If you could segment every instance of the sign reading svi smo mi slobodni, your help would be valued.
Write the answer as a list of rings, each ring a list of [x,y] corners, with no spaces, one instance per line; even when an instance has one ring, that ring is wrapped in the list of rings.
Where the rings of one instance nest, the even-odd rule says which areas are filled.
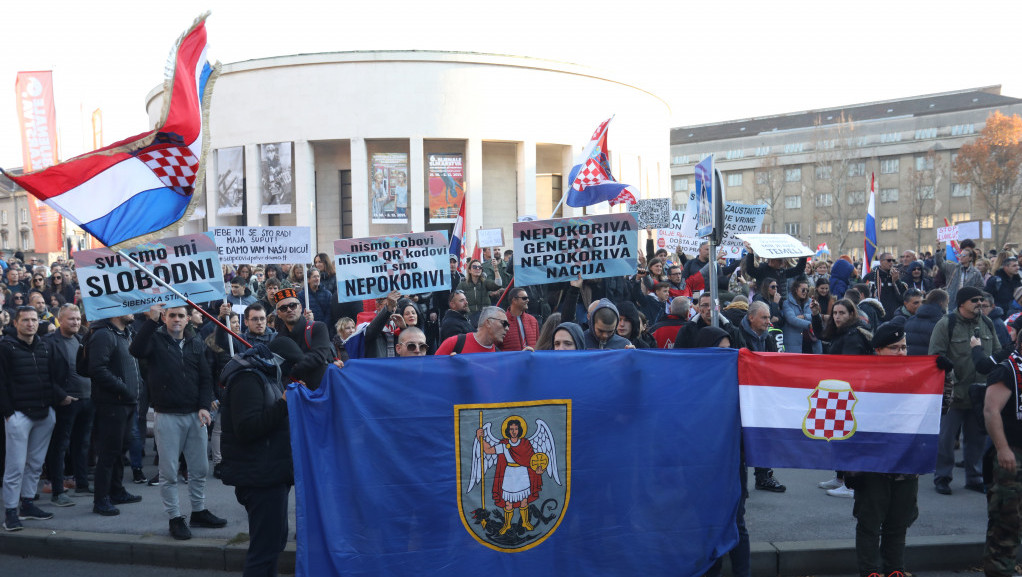
[[[524,286],[550,283],[576,279],[580,273],[583,278],[598,278],[630,275],[636,272],[636,253],[638,245],[637,223],[632,213],[615,214],[517,223],[513,224],[516,285]]]
[[[185,305],[184,301],[156,283],[148,274],[107,248],[76,252],[75,261],[87,318],[91,321],[145,311],[155,304],[163,304],[168,307]],[[194,234],[155,241],[124,250],[127,254],[194,302],[206,302],[224,298],[225,288],[216,246],[207,234]]]
[[[446,233],[439,231],[354,239],[341,239],[334,242],[334,262],[337,272],[337,292],[339,303],[382,297],[395,290],[405,295],[440,290],[450,290],[451,284],[448,243]]]

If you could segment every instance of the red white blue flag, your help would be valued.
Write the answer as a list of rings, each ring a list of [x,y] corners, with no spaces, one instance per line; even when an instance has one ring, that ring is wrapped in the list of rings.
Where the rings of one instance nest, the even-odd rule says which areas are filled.
[[[841,470],[885,473],[926,474],[935,470],[944,376],[932,356],[906,357],[819,355],[802,355],[778,353],[755,353],[743,349],[740,353],[738,370],[743,439],[749,466]]]
[[[449,251],[451,256],[458,260],[457,268],[458,272],[464,274],[465,268],[464,258],[465,256],[465,247],[464,243],[465,233],[465,198],[463,194],[462,200],[451,238]]]
[[[619,183],[614,179],[610,167],[607,149],[607,131],[612,118],[600,123],[583,152],[581,162],[573,167],[568,177],[569,189],[566,203],[573,207],[583,207],[606,201],[612,206],[622,203],[636,204],[637,189],[630,185]]]
[[[161,121],[155,129],[35,172],[18,177],[7,175],[16,183],[110,247],[154,234],[174,225],[186,216],[195,190],[203,185],[204,163],[209,137],[204,117],[207,112],[214,81],[219,72],[219,63],[212,65],[207,61],[207,44],[204,23],[207,13],[197,19],[190,29],[179,39],[172,52],[164,85],[164,103]]]
[[[875,204],[875,175],[871,174],[870,194],[865,223],[864,252],[864,261],[863,266],[865,275],[871,273],[873,260],[877,247],[877,234]]]

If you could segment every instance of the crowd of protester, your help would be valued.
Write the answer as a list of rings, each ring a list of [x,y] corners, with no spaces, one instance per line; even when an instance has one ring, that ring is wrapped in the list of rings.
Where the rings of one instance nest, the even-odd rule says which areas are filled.
[[[529,286],[515,284],[512,250],[488,250],[463,265],[450,258],[451,289],[340,304],[335,294],[337,278],[330,256],[320,252],[310,265],[225,266],[226,298],[202,306],[258,350],[240,355],[247,347],[194,309],[179,307],[88,322],[72,261],[60,259],[49,265],[17,253],[0,259],[4,282],[0,286],[0,371],[0,408],[5,418],[4,529],[20,530],[22,521],[54,516],[34,503],[44,495],[58,508],[77,504],[68,495],[92,497],[95,514],[110,516],[141,498],[128,492],[122,479],[126,467],[133,483],[159,484],[174,538],[189,539],[191,527],[219,527],[226,522],[206,509],[203,490],[207,473],[239,485],[238,498],[253,517],[257,502],[279,504],[290,477],[280,476],[272,491],[243,486],[262,463],[232,464],[224,455],[246,455],[237,445],[251,441],[237,424],[226,431],[219,413],[228,394],[225,375],[249,374],[270,348],[289,361],[289,376],[314,387],[326,366],[355,359],[544,350],[724,347],[806,354],[936,354],[948,374],[934,487],[939,494],[951,494],[955,443],[962,440],[965,489],[986,492],[981,460],[988,439],[969,392],[1015,350],[1016,334],[1022,323],[1022,276],[1011,244],[983,255],[971,241],[963,241],[953,260],[944,253],[881,253],[868,273],[854,259],[761,259],[748,247],[743,259],[711,258],[706,243],[695,257],[647,246],[634,275]],[[858,522],[865,542],[888,537],[891,519],[899,519],[903,550],[904,531],[911,522],[918,479],[910,475],[877,479],[852,471],[840,471],[818,485],[831,496],[857,498],[885,482],[902,481],[898,511]],[[864,547],[859,553],[865,576],[904,571],[902,559]],[[736,574],[747,574],[748,548],[743,499],[738,521],[741,545],[731,554]],[[264,406],[262,433],[280,441],[279,419],[286,419],[286,404]],[[142,462],[148,428],[155,428],[158,473],[146,476]],[[755,489],[784,493],[785,489],[770,469],[755,469]],[[187,483],[192,515],[187,521],[178,503],[178,482]],[[710,266],[716,267],[717,302],[709,292]],[[32,381],[53,384],[41,394]],[[238,380],[253,388],[260,383],[246,376]],[[273,524],[270,543],[277,539],[279,527]]]

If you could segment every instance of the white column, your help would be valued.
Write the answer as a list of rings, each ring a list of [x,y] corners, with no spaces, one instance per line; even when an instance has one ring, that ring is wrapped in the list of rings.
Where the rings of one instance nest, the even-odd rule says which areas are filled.
[[[295,213],[297,226],[309,226],[313,253],[320,252],[317,246],[315,168],[315,156],[312,144],[308,140],[294,141],[294,171]]]
[[[546,218],[537,214],[536,183],[536,142],[529,140],[517,143],[517,167],[518,191],[517,204],[519,217],[530,214],[535,215],[539,218]],[[508,229],[505,233],[511,233]]]
[[[409,162],[408,166],[409,172],[408,188],[409,202],[408,207],[411,232],[425,232],[425,220],[424,216],[426,191],[424,175],[425,171],[424,164],[424,143],[422,137],[411,137],[409,141]]]
[[[204,184],[205,192],[205,203],[207,230],[212,228],[218,226],[216,210],[218,199],[216,156],[216,150],[210,150],[207,155],[207,161],[205,167],[205,180]]]
[[[471,258],[471,252],[476,244],[476,232],[483,222],[483,193],[482,184],[483,176],[482,141],[478,139],[469,139],[466,144],[465,177],[467,205],[466,210],[466,255]]]
[[[245,164],[246,194],[245,204],[246,220],[246,226],[264,226],[268,224],[267,215],[261,215],[262,196],[260,171],[261,167],[261,159],[259,153],[259,146],[255,144],[250,144],[244,146]]]
[[[365,139],[357,136],[350,139],[350,163],[352,174],[352,238],[360,238],[369,236],[369,229],[371,208],[369,202],[369,186],[367,149]]]
[[[571,184],[568,180],[571,170],[575,163],[576,154],[581,152],[576,150],[570,144],[562,147],[561,163],[562,185],[562,195],[566,202],[567,192]],[[583,208],[577,208],[568,206],[565,202],[561,204],[563,217],[575,217],[583,215]],[[550,215],[540,215],[540,218],[546,218]]]

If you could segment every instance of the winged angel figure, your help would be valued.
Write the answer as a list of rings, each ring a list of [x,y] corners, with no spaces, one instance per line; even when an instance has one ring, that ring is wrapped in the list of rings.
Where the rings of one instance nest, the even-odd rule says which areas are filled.
[[[491,422],[476,431],[476,440],[473,445],[473,461],[467,493],[483,481],[484,472],[496,465],[491,494],[494,503],[504,510],[504,523],[498,533],[502,535],[510,530],[515,508],[520,510],[521,526],[527,530],[533,530],[534,526],[529,522],[529,504],[537,500],[542,489],[544,472],[561,486],[558,472],[556,449],[553,435],[548,425],[541,419],[536,420],[536,430],[530,438],[524,438],[527,431],[525,420],[517,416],[510,416],[503,422],[503,438],[495,438],[490,431]]]

